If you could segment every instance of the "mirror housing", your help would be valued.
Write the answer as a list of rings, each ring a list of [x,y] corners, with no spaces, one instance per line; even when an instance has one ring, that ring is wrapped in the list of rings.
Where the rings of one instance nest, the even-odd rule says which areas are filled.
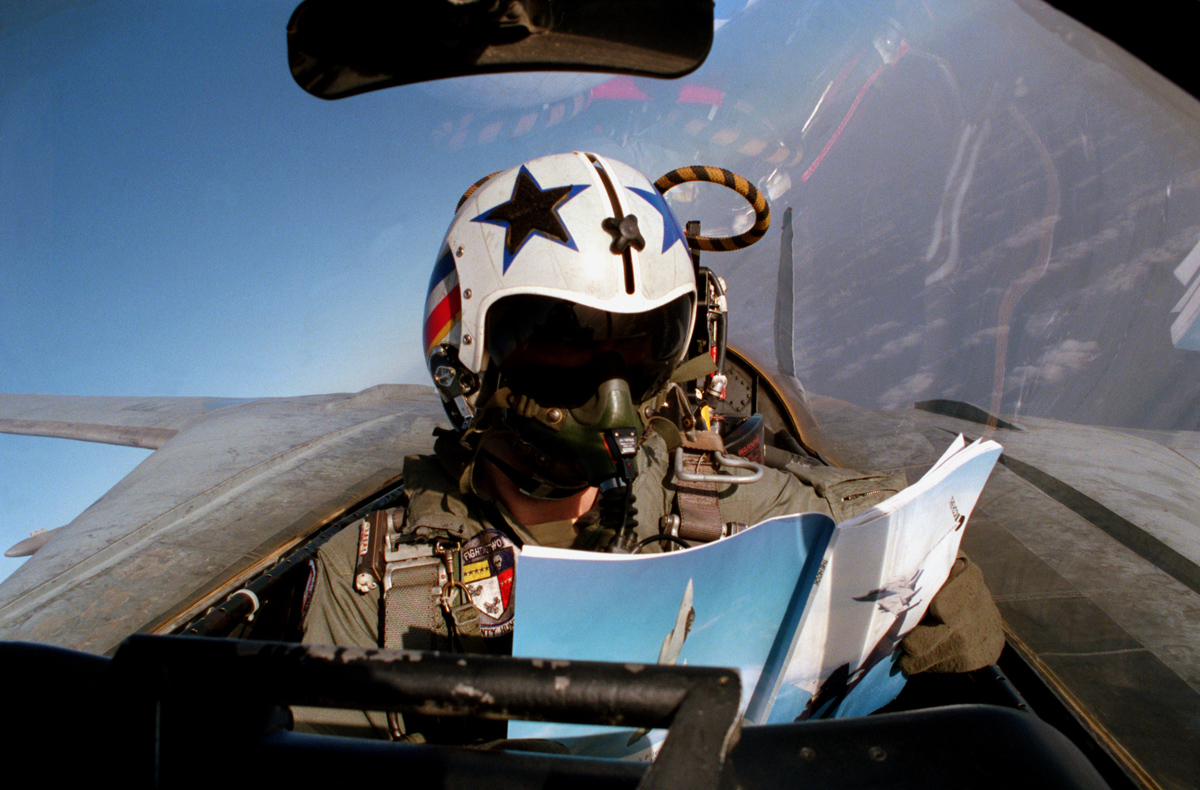
[[[640,76],[679,77],[697,68],[707,56],[713,37],[713,0],[409,0],[387,3],[376,0],[305,0],[295,9],[288,25],[289,64],[295,81],[306,91],[321,98],[335,99],[397,85],[481,73],[550,70],[614,72]]]

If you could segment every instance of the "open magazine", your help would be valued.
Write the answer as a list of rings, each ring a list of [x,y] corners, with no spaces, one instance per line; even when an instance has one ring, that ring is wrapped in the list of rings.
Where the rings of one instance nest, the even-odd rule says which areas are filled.
[[[991,440],[966,445],[961,434],[919,482],[837,526],[827,515],[811,513],[773,518],[724,540],[685,550],[649,555],[612,555],[528,546],[519,555],[520,607],[514,634],[513,655],[528,657],[736,667],[741,675],[743,716],[754,724],[868,714],[894,699],[905,681],[895,664],[896,644],[918,622],[949,574],[968,518],[1002,448]],[[566,744],[574,753],[638,758],[651,755],[664,734],[617,728],[537,722],[510,722],[509,738],[549,738]]]

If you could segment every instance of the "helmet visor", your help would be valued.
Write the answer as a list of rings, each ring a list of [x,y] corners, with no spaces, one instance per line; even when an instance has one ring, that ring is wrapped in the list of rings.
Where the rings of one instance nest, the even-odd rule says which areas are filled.
[[[543,295],[519,295],[502,298],[488,310],[485,328],[486,348],[510,388],[546,407],[577,408],[595,396],[601,383],[616,378],[627,380],[635,403],[641,403],[664,386],[684,350],[693,309],[691,295],[684,295],[649,312],[632,314],[612,313]]]

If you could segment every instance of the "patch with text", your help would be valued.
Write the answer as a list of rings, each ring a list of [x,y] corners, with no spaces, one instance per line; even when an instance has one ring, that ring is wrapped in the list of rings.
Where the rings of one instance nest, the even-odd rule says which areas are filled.
[[[511,540],[500,531],[489,529],[470,539],[461,550],[461,579],[479,616],[480,631],[484,637],[496,637],[510,632],[513,627],[514,593],[514,578],[517,549]]]

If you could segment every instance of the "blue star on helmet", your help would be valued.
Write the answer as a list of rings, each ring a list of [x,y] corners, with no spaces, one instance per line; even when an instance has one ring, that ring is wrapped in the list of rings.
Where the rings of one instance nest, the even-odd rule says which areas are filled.
[[[558,214],[558,208],[584,190],[588,185],[568,185],[543,189],[529,170],[523,165],[519,171],[509,200],[494,207],[471,220],[506,227],[504,250],[503,272],[506,273],[512,262],[529,239],[536,234],[575,250],[579,249]]]
[[[667,205],[663,196],[656,190],[647,190],[630,187],[630,190],[647,202],[660,214],[663,220],[663,240],[662,253],[666,252],[676,243],[683,243],[686,251],[688,247],[684,233],[679,226],[673,213]]]

